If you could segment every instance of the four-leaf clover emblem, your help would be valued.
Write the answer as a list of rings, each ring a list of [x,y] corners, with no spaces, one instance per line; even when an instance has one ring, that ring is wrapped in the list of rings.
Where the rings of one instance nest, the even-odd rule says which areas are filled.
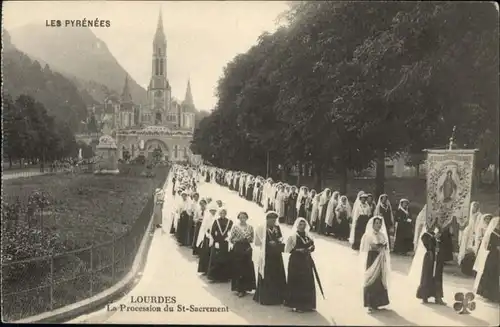
[[[460,314],[470,314],[470,312],[475,310],[476,306],[476,304],[474,301],[475,296],[473,292],[468,292],[465,294],[461,292],[457,292],[459,293],[455,293],[454,300],[455,298],[455,302],[453,306],[453,307],[456,312]]]

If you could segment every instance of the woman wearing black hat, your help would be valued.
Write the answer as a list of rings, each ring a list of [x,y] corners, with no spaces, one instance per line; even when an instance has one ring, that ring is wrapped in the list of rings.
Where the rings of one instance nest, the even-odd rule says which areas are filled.
[[[282,234],[279,226],[277,223],[278,215],[275,211],[271,211],[266,214],[266,224],[258,227],[256,231],[255,245],[259,247],[258,270],[258,279],[256,291],[253,300],[263,305],[279,305],[284,303],[286,291],[286,280],[282,254],[284,250],[284,245],[282,241]]]

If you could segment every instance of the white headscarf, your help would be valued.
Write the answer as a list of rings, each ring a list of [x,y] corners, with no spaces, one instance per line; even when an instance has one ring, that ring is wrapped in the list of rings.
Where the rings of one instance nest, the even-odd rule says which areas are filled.
[[[361,195],[365,194],[365,192],[361,190],[361,191],[358,192],[357,196],[352,208],[353,211],[352,214],[354,216],[357,209],[358,204],[359,206],[360,200]]]
[[[320,201],[319,206],[323,206],[327,204],[330,198],[329,197],[331,194],[331,190],[329,188],[325,188],[321,193]]]
[[[406,209],[401,205],[405,202],[409,203],[410,201],[408,199],[404,198],[402,198],[399,203],[398,210],[400,210],[407,214],[409,214],[409,213],[408,209]]]
[[[414,239],[413,241],[414,247],[414,251],[416,252],[419,242],[419,240],[425,228],[426,222],[427,205],[426,203],[417,216],[415,223]]]
[[[482,276],[484,271],[484,265],[485,267],[487,257],[489,252],[488,249],[489,242],[492,234],[498,225],[500,218],[496,217],[491,219],[490,223],[489,223],[480,246],[474,265],[473,270],[477,272],[475,279],[473,289],[474,293],[476,293]]]
[[[310,226],[308,222],[307,222],[305,218],[300,217],[296,219],[292,228],[291,234],[288,238],[285,246],[285,250],[283,250],[287,253],[289,253],[295,248],[297,240],[298,226],[302,221],[306,224],[305,231],[305,235],[309,238],[313,239],[312,238],[310,234]]]
[[[273,211],[266,212],[266,221],[264,224],[260,225],[256,228],[255,235],[255,244],[259,249],[258,260],[257,264],[258,268],[258,272],[264,279],[265,265],[266,251],[267,229],[267,215],[273,214],[279,216],[277,212]],[[275,225],[279,225],[276,217]]]
[[[354,206],[352,214],[352,222],[350,230],[349,241],[350,244],[354,244],[355,238],[355,230],[356,224],[359,214],[361,202],[360,198],[362,197],[366,197],[366,194],[363,192],[359,192],[355,203]]]
[[[333,192],[328,202],[327,210],[325,219],[325,223],[329,226],[333,226],[334,212],[335,209],[338,203],[340,193],[338,191],[334,191],[336,192]]]
[[[482,214],[480,209],[480,205],[478,201],[473,201],[471,204],[470,214],[468,215],[474,215],[474,225],[473,229],[474,235],[481,221]],[[472,213],[472,204],[473,204],[476,203],[478,204],[478,210],[476,213]],[[471,223],[471,219],[472,219],[470,216],[469,220],[469,224]]]
[[[306,196],[305,189],[306,191],[306,187],[305,186],[301,186],[298,194],[296,206],[297,213],[299,212],[301,204],[302,199]]]
[[[458,224],[464,224],[465,228],[459,232],[460,237],[459,238],[459,249],[457,261],[459,265],[467,253],[471,251],[474,252],[474,234],[476,223],[476,219],[480,214],[479,209],[475,212],[473,212],[474,204],[479,202],[475,201],[471,203],[469,216],[467,220],[463,221],[457,220]]]
[[[391,269],[390,256],[389,239],[387,234],[387,230],[385,225],[384,218],[380,216],[375,216],[370,219],[366,225],[365,232],[360,243],[360,250],[359,254],[360,258],[360,262],[363,274],[363,286],[368,286],[372,284],[381,273],[382,281],[385,288],[388,289],[389,274]],[[380,251],[378,256],[368,269],[366,268],[367,258],[372,244],[386,244],[385,250]],[[373,226],[376,219],[380,220],[382,224],[379,232],[375,231]]]
[[[489,223],[486,223],[485,218],[489,217],[493,218],[493,215],[489,214],[484,214],[479,217],[479,222],[476,229],[475,230],[475,236],[474,245],[476,249],[476,251],[480,249],[478,248],[481,243],[481,242],[485,235],[487,228],[489,225]]]
[[[352,214],[352,210],[348,199],[347,196],[343,195],[341,196],[340,197],[338,203],[335,209],[337,213],[341,211],[345,210],[347,214],[347,218],[350,218]],[[345,199],[345,204],[343,204],[343,199]]]
[[[382,216],[381,212],[381,208],[383,208],[383,206],[386,210],[388,207],[391,216],[391,220],[394,225],[394,219],[393,214],[392,207],[387,194],[383,194],[381,195],[380,195],[375,209],[374,212],[374,216]],[[387,198],[386,205],[388,206],[384,206],[383,202],[382,204],[382,198],[385,196]]]
[[[318,219],[319,215],[319,206],[321,195],[322,194],[315,194],[315,195],[312,200],[312,205],[311,216],[310,220],[312,224],[313,223]]]
[[[205,237],[207,232],[211,229],[213,223],[217,217],[218,213],[218,209],[214,202],[207,206],[202,222],[196,242],[196,246],[199,247],[202,245],[204,237]],[[211,211],[217,211],[213,215],[209,212]]]

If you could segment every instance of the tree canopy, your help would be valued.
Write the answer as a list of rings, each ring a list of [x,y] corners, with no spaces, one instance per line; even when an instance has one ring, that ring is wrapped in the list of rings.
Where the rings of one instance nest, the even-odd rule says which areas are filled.
[[[385,159],[403,152],[414,154],[411,163],[416,164],[423,159],[422,150],[431,147],[445,147],[453,127],[457,126],[456,141],[460,148],[479,148],[478,165],[482,170],[498,161],[498,35],[497,12],[493,3],[435,2],[394,2],[386,3],[352,2],[292,2],[286,14],[287,24],[272,34],[264,33],[252,48],[234,58],[225,68],[216,91],[218,102],[212,114],[201,121],[194,135],[193,150],[211,163],[228,168],[264,174],[267,154],[271,153],[272,161],[289,167],[297,162],[314,164],[316,175],[330,167],[345,175],[346,170],[361,170],[377,162],[381,168]],[[378,193],[383,191],[383,170],[377,169]]]
[[[73,133],[67,124],[55,121],[53,117],[48,115],[44,105],[36,101],[32,97],[25,95],[21,95],[15,101],[9,94],[4,94],[3,101],[3,124],[4,134],[3,143],[4,157],[9,159],[10,161],[24,159],[36,159],[49,161],[77,155],[78,147]]]

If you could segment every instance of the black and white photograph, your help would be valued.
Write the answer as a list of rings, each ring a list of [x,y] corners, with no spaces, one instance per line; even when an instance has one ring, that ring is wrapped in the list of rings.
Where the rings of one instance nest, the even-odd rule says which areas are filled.
[[[496,326],[500,325],[499,45],[499,6],[495,2],[431,1],[10,1],[2,2],[2,147],[1,314],[3,323],[297,326]]]

